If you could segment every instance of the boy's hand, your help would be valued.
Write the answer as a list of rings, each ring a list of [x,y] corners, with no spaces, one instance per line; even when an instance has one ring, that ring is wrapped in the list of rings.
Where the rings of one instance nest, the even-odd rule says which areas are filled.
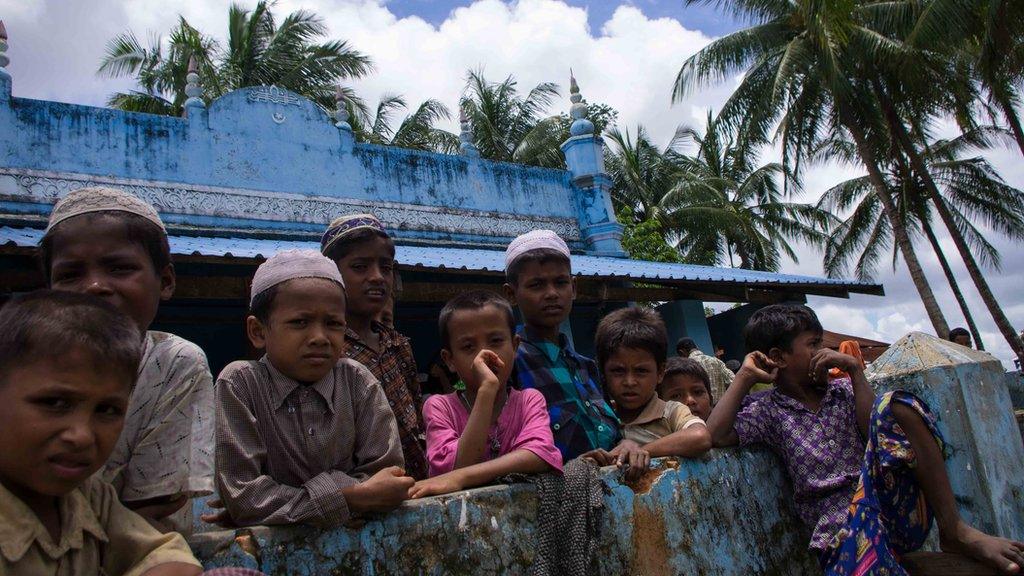
[[[611,455],[611,453],[601,448],[589,451],[579,457],[588,458],[596,462],[599,467],[609,466],[615,464],[615,457]]]
[[[627,481],[634,481],[640,478],[644,472],[648,470],[650,463],[650,453],[637,443],[629,440],[623,440],[609,453],[614,459],[614,463],[622,470]]]
[[[762,352],[755,351],[750,353],[745,357],[740,369],[737,373],[736,378],[742,382],[752,384],[764,383],[767,384],[774,383],[778,374],[778,368],[776,364]]]
[[[395,466],[391,466],[380,471],[362,483],[348,487],[342,490],[351,511],[358,512],[384,512],[392,510],[397,507],[408,498],[409,489],[414,486],[415,482],[411,477],[407,476],[402,468]]]
[[[498,381],[497,372],[504,368],[504,363],[496,353],[488,349],[484,349],[479,352],[474,360],[472,367],[472,376],[478,384],[478,392],[482,390],[491,391],[496,391],[501,383]]]
[[[408,490],[408,498],[415,499],[431,496],[448,494],[462,490],[464,487],[461,474],[456,471],[444,474],[416,482],[415,485]]]
[[[837,351],[827,348],[822,348],[811,357],[808,371],[811,378],[817,382],[826,382],[829,369],[836,368],[852,376],[858,372],[862,371],[863,367],[860,360],[855,357],[837,352]]]
[[[206,505],[216,510],[216,512],[208,514],[203,514],[200,518],[204,523],[215,524],[225,528],[233,528],[237,527],[231,518],[221,499],[218,498],[206,501]]]

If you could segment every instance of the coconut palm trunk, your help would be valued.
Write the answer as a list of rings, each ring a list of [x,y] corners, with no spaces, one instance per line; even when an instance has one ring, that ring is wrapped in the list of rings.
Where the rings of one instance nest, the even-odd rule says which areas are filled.
[[[924,184],[936,211],[946,227],[964,262],[970,276],[1000,331],[1017,357],[1024,363],[1024,343],[1014,329],[996,299],[947,206],[943,200],[937,186],[932,179],[923,159],[914,145],[890,98],[877,80],[873,80],[889,128],[911,163],[911,167]]]
[[[958,283],[931,225],[928,221],[922,220],[922,226],[923,230],[929,242],[933,248],[952,291],[964,317],[976,346],[980,350],[984,350],[983,342],[979,331],[975,323],[966,301],[959,287]]]
[[[868,172],[869,178],[891,224],[895,241],[903,257],[922,302],[935,331],[940,337],[948,336],[949,326],[939,306],[915,251],[909,233],[897,213],[895,202],[890,194],[874,153],[868,142],[865,134],[844,103],[836,102],[842,124],[850,133],[853,138],[859,154]]]

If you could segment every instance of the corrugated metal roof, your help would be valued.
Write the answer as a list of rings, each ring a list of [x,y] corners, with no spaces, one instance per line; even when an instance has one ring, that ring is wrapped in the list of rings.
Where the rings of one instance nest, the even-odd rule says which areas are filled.
[[[796,289],[816,287],[867,293],[881,293],[881,286],[872,283],[828,278],[683,264],[662,263],[584,255],[573,255],[573,269],[575,274],[581,276],[657,281],[669,283],[692,282],[723,283],[771,287],[782,285]],[[239,238],[170,236],[169,241],[172,253],[178,255],[248,258],[265,258],[285,249],[319,249],[317,242]],[[429,269],[444,269],[504,273],[504,252],[495,250],[439,247],[435,246],[397,246],[396,258],[401,265]],[[0,227],[0,245],[36,246],[43,233],[41,229]]]

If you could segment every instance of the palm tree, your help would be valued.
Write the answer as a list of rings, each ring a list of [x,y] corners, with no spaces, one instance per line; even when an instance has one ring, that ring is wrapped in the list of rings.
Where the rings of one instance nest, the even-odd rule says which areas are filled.
[[[704,132],[688,127],[678,130],[674,146],[692,142],[697,148],[694,155],[680,154],[681,178],[670,194],[669,209],[662,216],[671,232],[679,239],[678,246],[686,261],[716,264],[726,262],[733,267],[739,259],[739,268],[778,271],[782,254],[799,261],[789,241],[799,239],[812,246],[821,246],[834,219],[830,213],[813,205],[786,201],[786,196],[797,191],[795,185],[783,192],[779,184],[786,170],[780,162],[757,166],[757,147],[736,141],[709,113]]]
[[[185,99],[185,78],[190,58],[196,57],[205,98],[209,101],[237,88],[260,85],[273,85],[290,90],[311,99],[326,110],[334,109],[337,84],[342,80],[361,77],[371,71],[370,59],[341,40],[318,41],[326,35],[327,29],[321,18],[310,11],[300,10],[293,12],[277,23],[266,0],[261,0],[252,11],[235,4],[229,8],[227,48],[223,49],[217,41],[194,28],[182,16],[170,35],[166,47],[160,37],[154,38],[146,49],[132,32],[126,32],[110,40],[98,72],[113,77],[135,76],[141,90],[111,95],[108,104],[119,109],[181,116]],[[348,97],[358,105],[358,100],[349,90]]]
[[[994,127],[982,127],[953,139],[934,142],[928,147],[927,160],[929,172],[942,188],[939,200],[953,216],[959,233],[982,262],[996,269],[1000,266],[1000,255],[975,224],[981,223],[1016,240],[1024,239],[1024,193],[1005,184],[989,163],[982,157],[960,158],[967,151],[987,148],[1006,132]],[[849,217],[833,231],[826,246],[824,262],[826,273],[831,276],[845,273],[850,260],[856,259],[855,272],[859,278],[870,278],[878,261],[892,243],[891,222],[882,216],[878,200],[866,177],[858,177],[836,185],[825,193],[819,202],[821,208],[842,212],[852,209]],[[983,350],[980,334],[933,228],[934,213],[929,204],[929,192],[913,174],[905,158],[897,158],[889,167],[886,177],[893,198],[897,200],[899,213],[908,229],[922,232],[935,252],[976,343]],[[850,159],[851,142],[841,142],[831,148],[833,157]]]
[[[372,117],[366,111],[355,108],[350,109],[350,122],[358,140],[375,144],[392,146],[450,154],[458,153],[459,140],[456,135],[434,126],[440,121],[451,119],[450,111],[440,102],[432,99],[424,101],[416,110],[404,118],[397,128],[392,127],[393,114],[408,107],[405,101],[400,95],[385,94],[381,98]]]
[[[519,162],[528,151],[533,158],[540,154],[550,154],[552,149],[557,151],[561,141],[554,140],[559,132],[556,122],[557,117],[547,117],[543,114],[559,93],[555,83],[540,83],[528,92],[525,97],[519,94],[516,80],[511,76],[498,83],[488,81],[479,70],[467,72],[467,83],[460,105],[471,121],[474,142],[482,157],[493,160]]]
[[[752,27],[718,38],[686,61],[677,76],[673,96],[677,101],[695,87],[743,72],[743,78],[721,111],[719,122],[738,127],[750,142],[768,141],[773,128],[778,127],[787,179],[799,178],[802,160],[812,157],[826,134],[842,134],[851,138],[886,217],[890,220],[893,236],[937,334],[948,334],[949,327],[928,282],[880,166],[884,159],[879,156],[882,142],[888,142],[887,128],[863,73],[864,63],[887,60],[896,43],[867,25],[879,21],[878,7],[862,2],[794,2],[782,0],[687,0],[687,4],[712,3],[727,7],[737,19],[755,22]]]

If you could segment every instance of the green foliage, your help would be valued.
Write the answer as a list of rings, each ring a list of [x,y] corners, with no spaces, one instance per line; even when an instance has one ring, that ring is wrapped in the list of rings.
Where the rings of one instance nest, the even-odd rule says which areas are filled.
[[[680,254],[666,242],[663,234],[658,223],[652,220],[637,222],[630,207],[623,207],[617,214],[619,222],[624,223],[624,231],[622,241],[623,248],[633,259],[657,262],[683,262]]]
[[[146,48],[130,30],[110,40],[98,72],[111,77],[134,77],[141,89],[127,93],[116,93],[110,97],[107,104],[120,109],[181,116],[186,98],[185,89],[189,60],[194,57],[197,61],[204,99],[209,102],[228,92],[246,86],[273,85],[293,91],[312,100],[327,111],[335,107],[335,92],[340,81],[364,76],[372,69],[370,59],[341,40],[322,41],[327,32],[326,26],[318,15],[306,10],[294,11],[278,23],[270,9],[272,3],[262,0],[252,11],[235,4],[229,8],[227,46],[223,48],[216,40],[193,27],[182,16],[165,43],[161,37],[153,37]],[[349,91],[350,99],[360,108],[361,102]]]

